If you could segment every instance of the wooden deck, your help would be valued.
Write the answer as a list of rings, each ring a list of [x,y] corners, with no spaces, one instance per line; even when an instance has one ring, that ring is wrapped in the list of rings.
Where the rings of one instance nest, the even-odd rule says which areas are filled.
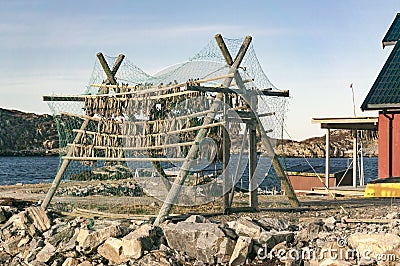
[[[364,194],[366,186],[360,186],[356,187],[350,186],[340,186],[338,187],[330,187],[329,189],[330,193],[326,188],[322,187],[314,187],[310,190],[295,190],[296,193],[313,194],[318,194],[322,195],[329,194],[331,193],[335,195],[348,196],[364,196]]]

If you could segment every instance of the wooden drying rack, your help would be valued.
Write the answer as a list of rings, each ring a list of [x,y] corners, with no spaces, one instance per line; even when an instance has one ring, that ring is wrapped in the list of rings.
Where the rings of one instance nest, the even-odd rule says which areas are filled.
[[[171,209],[179,194],[180,188],[189,174],[190,165],[195,161],[199,151],[199,144],[207,135],[209,130],[222,127],[229,127],[229,123],[245,123],[246,127],[243,141],[248,134],[249,152],[249,206],[254,210],[258,210],[257,181],[254,175],[257,164],[257,146],[256,135],[258,130],[263,145],[281,182],[283,188],[293,207],[298,207],[299,203],[288,178],[283,170],[267,135],[271,131],[264,129],[259,117],[274,115],[274,113],[257,114],[257,95],[288,97],[290,91],[279,91],[268,88],[261,90],[247,90],[244,83],[252,82],[253,79],[243,80],[240,75],[238,69],[251,41],[251,36],[246,37],[234,61],[219,33],[215,38],[229,68],[227,75],[204,79],[191,80],[187,82],[164,85],[156,85],[142,84],[136,85],[118,84],[115,76],[124,58],[124,54],[119,56],[111,70],[101,52],[96,55],[107,77],[103,84],[92,84],[91,86],[99,88],[99,93],[94,95],[44,96],[43,101],[68,101],[83,102],[87,105],[95,106],[89,116],[63,112],[59,115],[81,119],[82,123],[79,129],[72,129],[76,134],[73,142],[67,144],[68,150],[59,169],[42,205],[43,208],[47,208],[59,185],[66,169],[71,161],[105,161],[112,162],[145,161],[157,162],[178,161],[183,163],[177,176],[172,184],[166,177],[165,173],[160,173],[162,180],[168,191],[167,197],[155,221],[156,226],[167,219]],[[133,101],[140,104],[147,101],[173,99],[190,95],[205,95],[211,94],[212,100],[208,109],[176,117],[151,120],[128,121],[121,119],[121,115],[127,107],[128,102]],[[195,133],[193,140],[157,145],[152,142],[140,140],[141,145],[134,147],[121,147],[121,141],[135,137],[118,131],[121,125],[125,125],[137,127],[145,134],[141,136],[147,138],[162,137],[184,133]],[[169,158],[148,156],[144,157],[123,157],[123,151],[146,151],[185,146],[189,148],[186,157]],[[187,120],[202,117],[202,124],[163,132],[146,132],[146,126],[169,122],[181,119]],[[223,172],[223,209],[225,213],[231,211],[234,187],[226,185],[232,180],[227,170]],[[222,161],[223,169],[227,169],[230,153],[230,142],[227,130],[222,130]],[[100,123],[115,123],[116,132],[105,132],[100,130]],[[222,103],[228,104],[232,97],[243,100],[241,105],[221,108]],[[95,154],[97,150],[112,150],[113,157],[99,156]],[[99,123],[99,130],[95,131],[86,129],[92,121]],[[93,141],[97,140],[103,145],[96,145],[95,141],[90,144],[82,142],[89,134]],[[96,101],[109,101],[113,101],[114,105],[105,107]],[[210,82],[217,83],[222,82],[217,86],[209,86]],[[103,143],[103,137],[114,142]],[[215,120],[217,115],[223,118],[220,122]],[[87,154],[82,153],[82,149],[88,150]],[[164,170],[156,167],[159,172]],[[242,144],[241,155],[244,147]],[[234,175],[239,175],[237,170]]]

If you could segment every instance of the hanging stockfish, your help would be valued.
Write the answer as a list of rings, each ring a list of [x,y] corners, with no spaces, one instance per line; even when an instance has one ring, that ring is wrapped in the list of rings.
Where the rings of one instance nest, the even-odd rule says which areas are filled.
[[[136,147],[141,147],[141,137],[142,136],[138,135],[135,137]]]
[[[175,131],[176,129],[176,117],[174,117],[171,121],[170,127],[170,131]]]
[[[79,149],[79,157],[84,157],[84,150],[83,146],[80,146]]]
[[[87,139],[86,132],[85,130],[82,134],[82,138],[81,136],[82,140],[81,143],[84,144],[88,143],[87,142]]]
[[[79,150],[78,145],[77,147],[75,143],[74,146],[72,156],[74,157],[78,156],[79,158]]]
[[[162,132],[165,133],[169,131],[170,123],[168,120],[164,119],[163,121],[162,119],[162,125],[163,123],[162,128]]]
[[[124,153],[122,148],[118,148],[118,158],[123,158],[124,157]]]
[[[177,118],[179,128],[177,130],[183,129],[184,125],[184,124],[183,120],[178,118],[178,120]]]
[[[136,135],[137,133],[137,126],[134,122],[132,125],[133,126],[132,129],[132,135]]]

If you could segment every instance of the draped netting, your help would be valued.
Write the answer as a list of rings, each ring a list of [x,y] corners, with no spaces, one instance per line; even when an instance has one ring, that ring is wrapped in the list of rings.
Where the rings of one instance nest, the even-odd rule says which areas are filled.
[[[70,146],[75,148],[70,164],[64,173],[64,180],[122,180],[128,184],[116,186],[114,195],[130,196],[146,193],[163,200],[168,191],[163,184],[167,178],[171,181],[179,168],[204,121],[205,115],[216,99],[217,92],[191,91],[186,88],[204,87],[219,88],[230,69],[216,43],[214,39],[187,61],[166,68],[154,74],[150,75],[128,60],[124,60],[115,74],[116,87],[111,86],[100,62],[96,60],[89,83],[80,97],[85,100],[67,100],[68,96],[64,96],[65,101],[49,101],[49,106],[55,118],[59,132],[61,157],[65,155]],[[184,205],[194,205],[209,202],[221,196],[220,176],[224,170],[221,157],[223,145],[222,135],[227,131],[230,138],[230,160],[227,167],[234,176],[228,185],[233,187],[240,182],[241,189],[243,184],[243,176],[248,176],[248,160],[238,159],[240,151],[248,146],[245,141],[245,126],[236,111],[251,111],[263,115],[259,118],[274,146],[274,140],[282,138],[282,129],[287,107],[287,97],[265,96],[262,91],[273,91],[277,90],[265,74],[256,55],[254,47],[250,45],[237,71],[244,82],[244,90],[253,91],[257,99],[254,109],[238,94],[231,93],[218,112],[231,109],[233,122],[225,123],[224,115],[216,115],[204,140],[196,144],[201,146],[197,162],[190,168],[192,179],[186,183],[178,203]],[[271,156],[259,157],[256,172],[258,183],[270,188],[275,184],[279,184],[278,180],[270,180],[265,184],[265,177],[269,172],[271,164]],[[245,39],[223,39],[231,55],[236,55]],[[118,57],[104,56],[108,66],[113,67]],[[90,122],[82,129],[82,120],[86,117],[90,117]],[[77,143],[73,144],[78,132],[83,134]],[[235,78],[229,88],[238,89]],[[260,153],[266,152],[258,145]],[[122,204],[114,199],[114,204]]]

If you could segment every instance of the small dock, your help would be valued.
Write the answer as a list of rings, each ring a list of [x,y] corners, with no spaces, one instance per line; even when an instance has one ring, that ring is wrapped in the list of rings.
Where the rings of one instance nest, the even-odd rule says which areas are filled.
[[[362,133],[359,137],[359,132],[365,131],[370,133],[369,136],[377,136],[373,133],[378,131],[378,117],[341,117],[339,118],[313,118],[312,121],[313,124],[320,124],[321,129],[326,129],[326,150],[325,154],[326,158],[325,169],[325,186],[330,187],[329,181],[330,167],[330,131],[333,129],[339,129],[352,130],[353,140],[353,146],[352,177],[353,181],[352,184],[354,188],[357,188],[357,158],[359,154],[359,138],[362,138]],[[363,164],[361,159],[361,170],[359,178],[359,183],[361,187],[365,186],[363,170]],[[362,148],[361,150],[361,157],[362,155]]]
[[[364,196],[364,191],[365,193],[366,186],[360,186],[356,187],[350,186],[338,186],[333,187],[329,187],[329,192],[326,188],[322,187],[314,187],[310,190],[295,190],[296,193],[309,194],[317,194],[322,195],[331,194],[331,193],[337,196]]]

